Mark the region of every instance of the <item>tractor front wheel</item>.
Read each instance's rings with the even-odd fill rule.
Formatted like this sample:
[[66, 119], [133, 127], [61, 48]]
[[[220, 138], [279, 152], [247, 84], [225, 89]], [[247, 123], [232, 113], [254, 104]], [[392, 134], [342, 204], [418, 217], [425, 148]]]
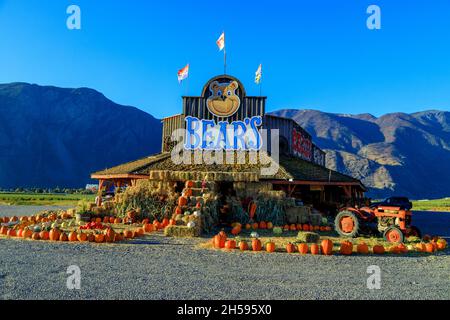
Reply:
[[404, 241], [404, 236], [401, 230], [396, 227], [390, 227], [384, 231], [384, 239], [389, 242], [392, 243], [403, 243]]
[[341, 236], [346, 237], [357, 237], [360, 231], [360, 223], [359, 219], [356, 214], [350, 211], [342, 211], [336, 216], [335, 221], [335, 229], [337, 233]]

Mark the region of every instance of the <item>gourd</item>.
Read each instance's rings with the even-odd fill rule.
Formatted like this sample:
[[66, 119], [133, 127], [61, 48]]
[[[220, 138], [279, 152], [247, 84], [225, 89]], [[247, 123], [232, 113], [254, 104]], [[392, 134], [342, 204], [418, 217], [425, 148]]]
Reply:
[[281, 227], [274, 227], [273, 229], [273, 233], [276, 235], [282, 235], [283, 231]]
[[189, 228], [194, 228], [196, 226], [195, 222], [192, 221], [188, 223], [187, 226]]

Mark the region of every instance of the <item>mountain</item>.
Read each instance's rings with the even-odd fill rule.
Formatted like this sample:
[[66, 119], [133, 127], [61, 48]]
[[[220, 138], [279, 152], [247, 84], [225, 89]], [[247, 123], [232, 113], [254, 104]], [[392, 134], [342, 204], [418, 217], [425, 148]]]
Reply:
[[292, 118], [311, 134], [315, 142], [327, 152], [327, 167], [353, 176], [362, 180], [365, 185], [370, 188], [369, 195], [375, 198], [379, 198], [391, 195], [404, 195], [414, 199], [439, 198], [450, 195], [450, 112], [433, 110], [410, 114], [400, 113], [393, 113], [384, 115], [378, 118], [368, 114], [353, 115], [328, 113], [312, 110], [295, 110], [289, 109], [273, 112], [277, 115]]
[[24, 83], [13, 83], [9, 84], [0, 84], [0, 187], [5, 188], [28, 187], [84, 187], [90, 180], [90, 173], [99, 170], [142, 157], [159, 151], [161, 143], [160, 139], [162, 129], [160, 121], [148, 114], [136, 108], [116, 104], [97, 91], [88, 88], [68, 89], [46, 86], [41, 86]]

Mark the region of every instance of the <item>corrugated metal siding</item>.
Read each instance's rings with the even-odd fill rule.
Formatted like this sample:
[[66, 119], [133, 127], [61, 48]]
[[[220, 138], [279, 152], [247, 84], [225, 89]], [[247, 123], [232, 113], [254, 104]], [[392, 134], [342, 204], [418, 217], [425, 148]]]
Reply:
[[185, 126], [184, 115], [178, 115], [170, 117], [169, 117], [162, 120], [163, 124], [162, 145], [162, 152], [170, 152], [171, 150], [170, 143], [172, 134], [175, 130], [185, 128]]

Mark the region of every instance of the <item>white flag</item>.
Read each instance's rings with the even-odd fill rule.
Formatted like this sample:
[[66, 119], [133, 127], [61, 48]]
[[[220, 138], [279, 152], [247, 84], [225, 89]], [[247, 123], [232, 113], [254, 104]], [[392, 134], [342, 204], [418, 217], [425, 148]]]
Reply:
[[222, 51], [225, 47], [225, 32], [223, 32], [219, 38], [216, 43], [217, 43], [217, 47], [218, 46], [220, 51]]

